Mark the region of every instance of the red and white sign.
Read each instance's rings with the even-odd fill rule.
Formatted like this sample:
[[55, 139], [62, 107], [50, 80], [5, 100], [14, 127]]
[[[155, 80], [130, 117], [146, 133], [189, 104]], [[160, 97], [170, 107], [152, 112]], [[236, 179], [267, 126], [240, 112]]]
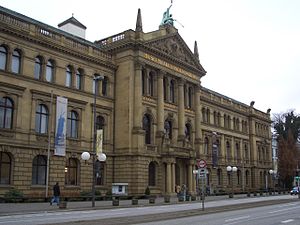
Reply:
[[206, 161], [202, 159], [198, 159], [197, 162], [198, 169], [199, 168], [205, 168], [207, 164], [206, 165]]

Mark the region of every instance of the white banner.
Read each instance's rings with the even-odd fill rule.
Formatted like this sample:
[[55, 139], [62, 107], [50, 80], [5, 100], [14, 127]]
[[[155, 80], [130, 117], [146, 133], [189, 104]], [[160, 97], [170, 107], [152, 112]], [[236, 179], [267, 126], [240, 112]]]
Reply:
[[63, 97], [57, 97], [56, 117], [56, 124], [55, 143], [55, 150], [54, 155], [63, 156], [65, 156], [66, 146], [66, 134], [67, 114], [67, 105], [68, 99]]
[[103, 152], [103, 129], [99, 129], [98, 131], [97, 129], [96, 136], [96, 154], [99, 155]]

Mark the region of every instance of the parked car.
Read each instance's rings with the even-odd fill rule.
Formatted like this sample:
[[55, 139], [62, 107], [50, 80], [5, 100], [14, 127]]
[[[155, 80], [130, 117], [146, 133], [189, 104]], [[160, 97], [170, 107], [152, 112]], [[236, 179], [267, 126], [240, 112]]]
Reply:
[[293, 187], [293, 188], [290, 192], [291, 195], [295, 195], [299, 194], [299, 190], [298, 187]]

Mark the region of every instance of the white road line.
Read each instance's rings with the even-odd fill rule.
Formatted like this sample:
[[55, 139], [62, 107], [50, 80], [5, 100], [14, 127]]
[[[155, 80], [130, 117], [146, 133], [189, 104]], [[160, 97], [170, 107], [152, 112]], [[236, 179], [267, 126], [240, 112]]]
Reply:
[[249, 218], [251, 216], [244, 216], [242, 217], [238, 217], [230, 219], [225, 220], [225, 222], [230, 222], [240, 220]]
[[295, 221], [292, 219], [288, 219], [290, 220], [281, 221], [281, 223], [287, 223]]

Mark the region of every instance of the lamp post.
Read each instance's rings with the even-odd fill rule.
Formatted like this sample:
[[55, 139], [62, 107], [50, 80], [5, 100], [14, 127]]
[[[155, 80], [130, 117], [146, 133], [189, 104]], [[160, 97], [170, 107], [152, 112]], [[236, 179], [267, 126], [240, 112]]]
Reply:
[[274, 181], [275, 171], [271, 169], [270, 168], [269, 173], [272, 177], [273, 186], [273, 190], [275, 196], [275, 186]]
[[[94, 123], [93, 132], [93, 155], [92, 153], [93, 159], [92, 157], [93, 163], [92, 161], [93, 169], [92, 174], [93, 178], [92, 185], [92, 207], [96, 206], [95, 205], [95, 193], [96, 173], [96, 167], [95, 169], [96, 163], [95, 164], [96, 158], [96, 128], [97, 130], [96, 123], [96, 98], [98, 91], [98, 83], [99, 79], [100, 81], [104, 79], [104, 76], [100, 75], [95, 75], [93, 79], [94, 81], [94, 92], [93, 115], [93, 125]], [[84, 161], [89, 160], [90, 156], [91, 155], [87, 152], [83, 152], [81, 156]], [[98, 159], [101, 163], [101, 160], [104, 161], [106, 160], [106, 156], [104, 153], [100, 153], [102, 154], [98, 155]]]
[[230, 176], [231, 181], [232, 185], [232, 193], [229, 194], [229, 198], [233, 198], [234, 193], [233, 186], [233, 177], [232, 173], [237, 171], [237, 167], [235, 166], [231, 167], [233, 166], [227, 166], [226, 169], [228, 173]]
[[[92, 157], [93, 163], [92, 162], [93, 167], [93, 174], [92, 191], [92, 207], [95, 207], [95, 192], [96, 176], [96, 171], [95, 167], [96, 157], [95, 159], [96, 154], [94, 153], [92, 154], [93, 158]], [[85, 161], [88, 161], [90, 158], [90, 153], [88, 152], [84, 152], [81, 154], [81, 158]], [[105, 162], [106, 160], [106, 155], [104, 153], [100, 153], [102, 154], [97, 155], [97, 159], [101, 162]]]

